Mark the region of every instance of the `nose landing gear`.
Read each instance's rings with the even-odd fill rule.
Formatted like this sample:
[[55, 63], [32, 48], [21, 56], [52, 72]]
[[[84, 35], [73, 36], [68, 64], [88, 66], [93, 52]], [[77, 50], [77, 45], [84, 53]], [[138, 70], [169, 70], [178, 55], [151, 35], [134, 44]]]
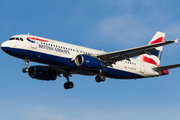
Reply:
[[22, 69], [23, 74], [24, 73], [27, 73], [28, 71], [28, 67], [27, 69], [29, 62], [30, 61], [26, 59], [24, 60], [25, 64], [26, 67]]

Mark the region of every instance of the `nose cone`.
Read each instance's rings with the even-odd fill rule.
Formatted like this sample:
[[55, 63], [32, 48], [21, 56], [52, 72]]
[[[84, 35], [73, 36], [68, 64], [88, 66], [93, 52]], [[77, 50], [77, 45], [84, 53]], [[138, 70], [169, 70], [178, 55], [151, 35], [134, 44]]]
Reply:
[[9, 50], [10, 45], [8, 41], [6, 41], [1, 44], [1, 49], [5, 52], [7, 52], [8, 48]]

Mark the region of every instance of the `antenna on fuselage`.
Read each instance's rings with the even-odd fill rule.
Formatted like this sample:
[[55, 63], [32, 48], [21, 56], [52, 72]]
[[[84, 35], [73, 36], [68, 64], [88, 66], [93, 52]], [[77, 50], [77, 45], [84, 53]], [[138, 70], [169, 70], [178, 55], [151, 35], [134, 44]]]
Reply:
[[30, 35], [30, 33], [27, 34]]

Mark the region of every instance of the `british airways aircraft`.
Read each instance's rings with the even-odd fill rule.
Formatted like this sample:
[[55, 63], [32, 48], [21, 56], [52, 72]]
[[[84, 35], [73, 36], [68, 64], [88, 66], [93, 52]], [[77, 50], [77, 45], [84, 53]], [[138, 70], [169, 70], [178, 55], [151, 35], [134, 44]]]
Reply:
[[[155, 77], [169, 74], [168, 70], [173, 68], [180, 67], [180, 64], [169, 65], [160, 67], [160, 62], [163, 46], [169, 44], [174, 43], [178, 44], [178, 39], [173, 41], [171, 40], [164, 41], [165, 33], [157, 32], [149, 43], [148, 45], [133, 48], [111, 52], [106, 52], [92, 49], [75, 45], [53, 40], [36, 36], [30, 35], [17, 35], [13, 36], [8, 40], [2, 43], [1, 47], [3, 51], [10, 55], [24, 60], [25, 66], [22, 71], [25, 73], [27, 72], [31, 78], [42, 80], [56, 80], [57, 76], [61, 77], [61, 73], [67, 80], [64, 84], [64, 89], [70, 89], [74, 87], [74, 83], [69, 80], [69, 76], [73, 74], [90, 75], [96, 76], [95, 79], [97, 83], [105, 81], [106, 77], [117, 79], [135, 79], [151, 77]], [[28, 67], [28, 63], [31, 61], [41, 63], [46, 65], [32, 66]], [[137, 57], [138, 58], [132, 58]]]

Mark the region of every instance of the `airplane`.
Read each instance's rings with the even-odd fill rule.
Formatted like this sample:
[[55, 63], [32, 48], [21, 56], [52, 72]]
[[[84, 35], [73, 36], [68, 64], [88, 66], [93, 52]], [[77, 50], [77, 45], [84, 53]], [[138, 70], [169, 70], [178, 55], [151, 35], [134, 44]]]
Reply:
[[[12, 56], [18, 58], [23, 59], [25, 63], [25, 68], [22, 69], [23, 72], [28, 74], [31, 78], [41, 80], [45, 80], [47, 81], [52, 80], [56, 80], [59, 75], [60, 78], [62, 74], [67, 80], [64, 84], [64, 89], [71, 89], [74, 87], [74, 83], [68, 79], [73, 76], [71, 74], [77, 74], [90, 76], [94, 76], [97, 83], [105, 81], [106, 77], [116, 79], [137, 79], [144, 78], [161, 76], [169, 74], [169, 69], [180, 67], [180, 64], [169, 65], [160, 67], [160, 63], [163, 46], [169, 44], [174, 43], [178, 44], [178, 40], [170, 40], [164, 41], [165, 33], [161, 32], [156, 32], [156, 33], [149, 43], [148, 45], [127, 49], [110, 52], [106, 52], [88, 48], [67, 43], [53, 40], [28, 34], [27, 35], [23, 34], [13, 36], [8, 40], [2, 43], [1, 47], [3, 51]], [[31, 61], [39, 63], [46, 65], [42, 65], [30, 66], [28, 69], [28, 63]]]

